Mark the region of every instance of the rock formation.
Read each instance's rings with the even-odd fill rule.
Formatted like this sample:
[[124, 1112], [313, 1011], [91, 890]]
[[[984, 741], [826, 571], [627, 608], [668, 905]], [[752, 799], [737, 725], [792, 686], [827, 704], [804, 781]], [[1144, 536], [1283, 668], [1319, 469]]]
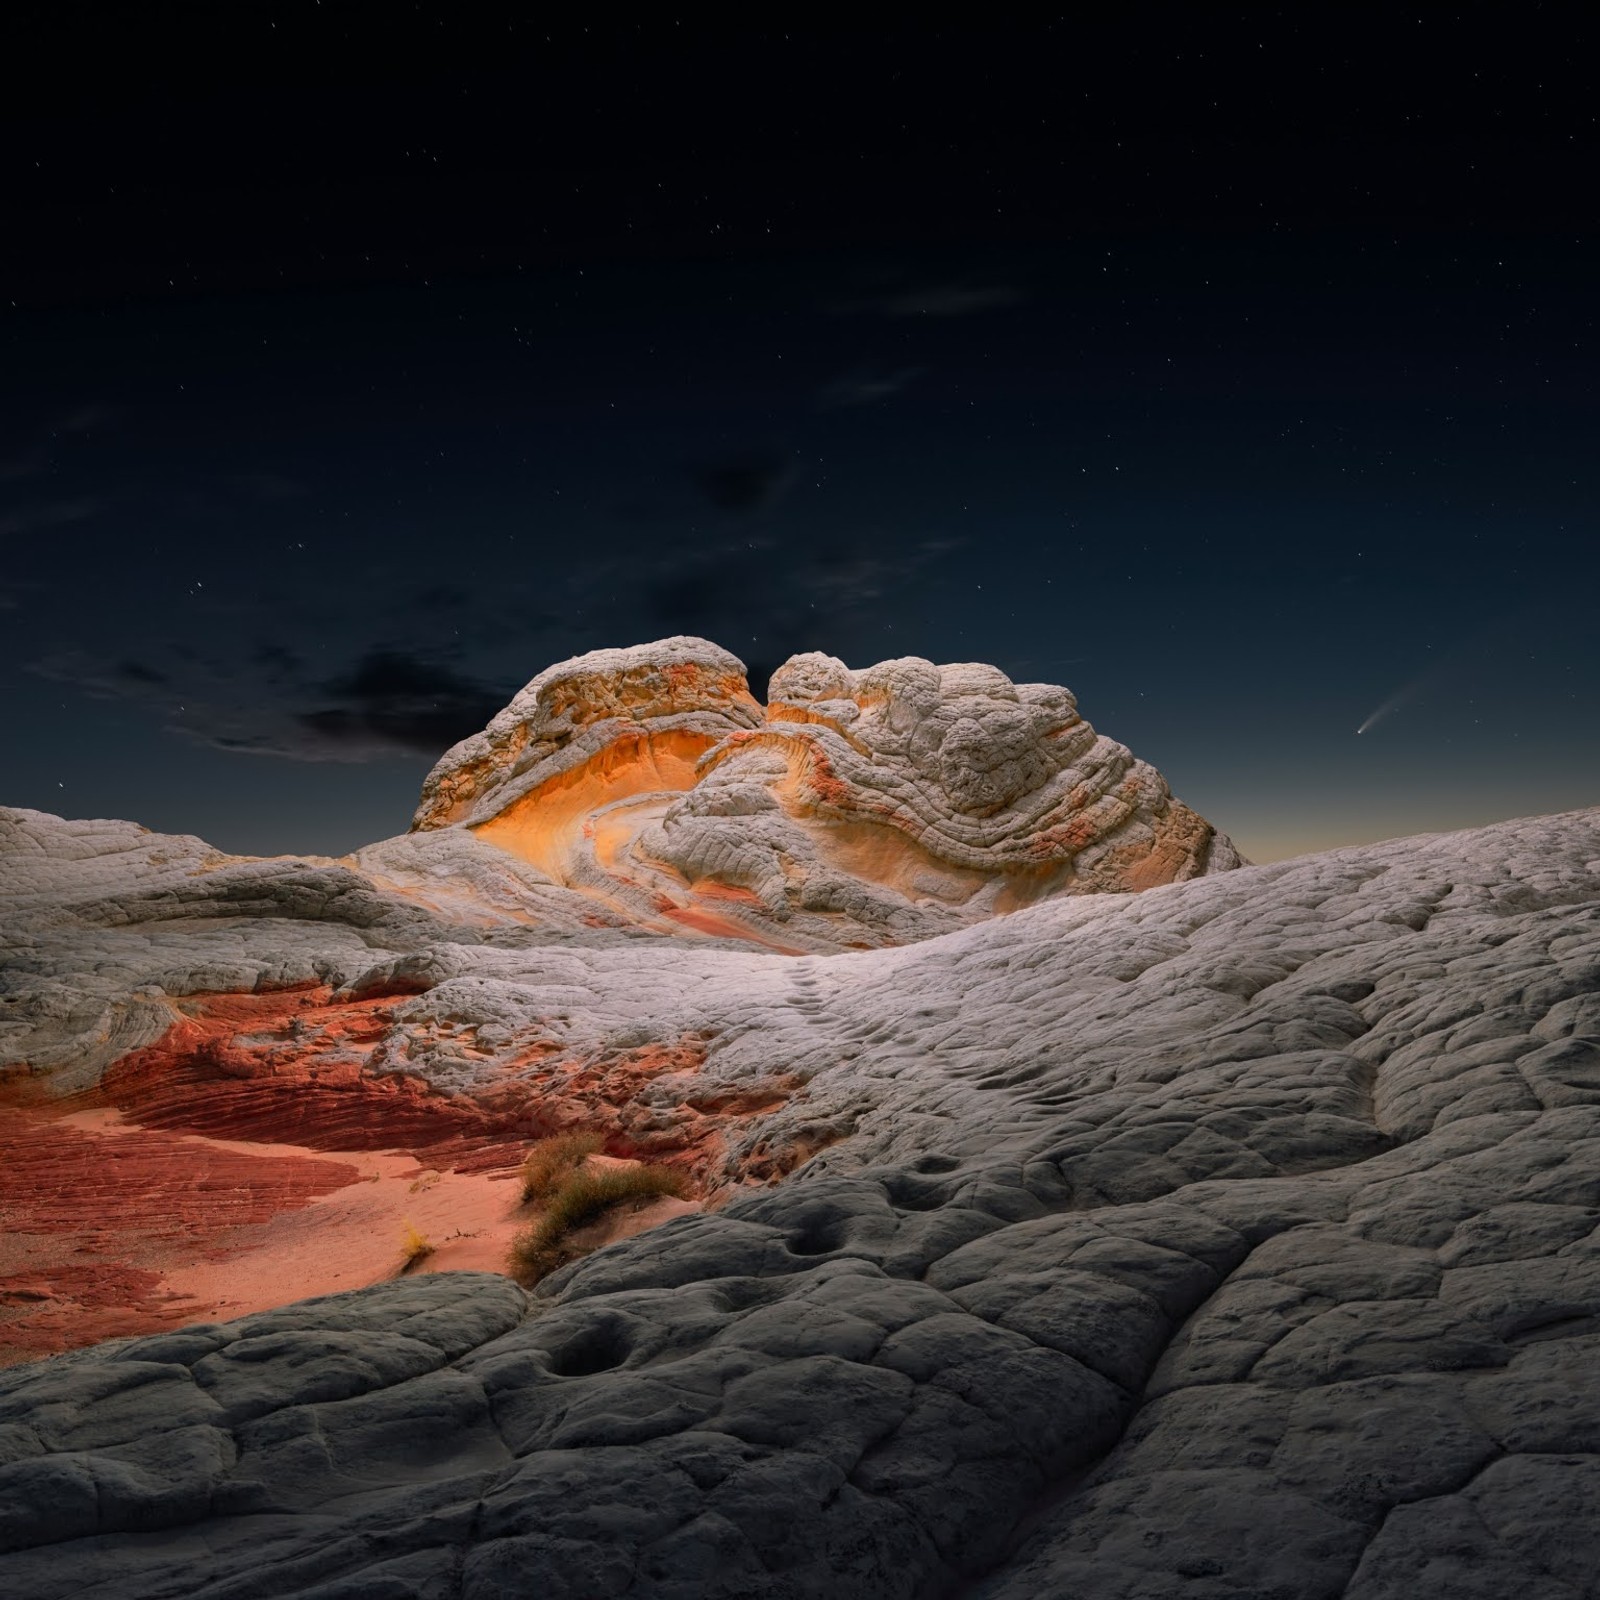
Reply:
[[530, 857], [544, 852], [558, 870], [565, 858], [559, 831], [577, 817], [636, 793], [687, 788], [697, 759], [731, 732], [759, 725], [761, 714], [747, 687], [743, 665], [736, 657], [705, 640], [677, 637], [647, 645], [598, 651], [554, 665], [533, 678], [483, 730], [451, 748], [427, 777], [414, 822], [416, 829], [490, 822], [512, 813], [541, 840], [526, 847]]
[[599, 651], [548, 669], [524, 688], [484, 732], [451, 749], [427, 778], [414, 829], [463, 828], [534, 867], [544, 880], [586, 893], [648, 927], [667, 922], [798, 952], [910, 942], [1059, 893], [1139, 889], [1240, 865], [1232, 843], [1172, 796], [1160, 774], [1082, 720], [1071, 692], [1051, 685], [1015, 685], [995, 667], [901, 658], [857, 673], [821, 653], [793, 657], [773, 675], [766, 712], [750, 697], [739, 661], [705, 640], [679, 637], [625, 650]]
[[[129, 826], [0, 811], [0, 1333], [13, 1359], [115, 1333], [138, 1335], [0, 1371], [0, 1593], [23, 1600], [204, 1595], [214, 1600], [803, 1597], [1433, 1600], [1593, 1596], [1600, 1543], [1600, 808], [1221, 872], [1158, 779], [1075, 722], [1068, 698], [965, 669], [898, 663], [857, 676], [825, 658], [798, 658], [777, 675], [764, 716], [714, 655], [685, 643], [695, 682], [618, 651], [564, 710], [557, 668], [430, 779], [427, 828], [343, 860], [240, 861]], [[317, 1238], [451, 1191], [514, 1211], [511, 1172], [526, 1140], [568, 1127], [601, 1134], [609, 1155], [675, 1164], [701, 1205], [521, 1288], [502, 1276], [340, 1256], [340, 1293], [231, 1314], [205, 1296], [216, 1274], [314, 1255]], [[560, 848], [539, 863], [496, 844], [496, 824], [539, 790], [558, 799]], [[750, 894], [719, 933], [636, 905], [647, 881], [676, 884], [678, 911], [710, 903], [706, 882]], [[772, 944], [884, 942], [917, 912], [952, 930], [897, 947], [782, 954]], [[872, 904], [810, 905], [843, 862]], [[1153, 855], [1171, 880], [1136, 894], [1070, 891], [1129, 879]], [[978, 880], [965, 900], [912, 880], [924, 865]], [[1027, 901], [1028, 838], [1063, 852]]]

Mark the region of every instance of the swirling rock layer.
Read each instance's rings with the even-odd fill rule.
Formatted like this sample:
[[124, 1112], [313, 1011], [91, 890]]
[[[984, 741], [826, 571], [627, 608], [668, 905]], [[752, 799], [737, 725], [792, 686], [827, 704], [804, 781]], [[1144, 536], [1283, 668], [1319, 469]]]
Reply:
[[765, 713], [747, 692], [741, 663], [707, 641], [682, 637], [577, 658], [540, 673], [482, 733], [451, 750], [428, 777], [414, 829], [461, 827], [533, 867], [543, 880], [584, 893], [643, 926], [743, 937], [792, 952], [908, 942], [1057, 894], [1141, 889], [1239, 865], [1232, 843], [1172, 796], [1160, 774], [1084, 722], [1065, 688], [1013, 683], [995, 667], [900, 658], [858, 673], [824, 654], [796, 655], [774, 674]]

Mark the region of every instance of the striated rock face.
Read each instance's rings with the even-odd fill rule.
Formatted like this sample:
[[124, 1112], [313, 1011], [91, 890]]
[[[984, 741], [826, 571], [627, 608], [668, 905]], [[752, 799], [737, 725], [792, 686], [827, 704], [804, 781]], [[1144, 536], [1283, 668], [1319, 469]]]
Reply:
[[1081, 719], [1070, 691], [1049, 685], [1015, 685], [996, 668], [977, 664], [938, 666], [916, 657], [887, 661], [858, 674], [831, 656], [795, 656], [774, 674], [764, 726], [730, 735], [699, 761], [696, 784], [637, 843], [640, 854], [675, 866], [690, 884], [714, 883], [750, 892], [768, 917], [825, 939], [830, 918], [856, 921], [883, 939], [912, 938], [1060, 893], [1142, 889], [1240, 865], [1230, 841], [1172, 796], [1160, 774]]
[[1013, 683], [995, 667], [900, 658], [858, 673], [820, 653], [795, 656], [775, 673], [765, 714], [746, 690], [741, 663], [708, 641], [680, 637], [628, 650], [596, 652], [542, 672], [483, 733], [449, 751], [426, 782], [414, 829], [462, 828], [533, 867], [544, 881], [582, 892], [643, 926], [748, 938], [784, 950], [825, 950], [917, 940], [1057, 894], [1142, 889], [1240, 865], [1226, 836], [1173, 798], [1160, 774], [1085, 722], [1066, 688]]
[[[276, 1072], [340, 1144], [390, 1094], [413, 1137], [482, 1150], [508, 1088], [535, 1096], [564, 1078], [600, 1104], [629, 1070], [630, 1135], [693, 1143], [711, 1207], [612, 1245], [524, 1292], [492, 1273], [436, 1273], [127, 1340], [0, 1372], [0, 1594], [23, 1597], [489, 1600], [524, 1594], [655, 1600], [1114, 1597], [1122, 1599], [1592, 1597], [1600, 1544], [1600, 808], [1214, 874], [1132, 895], [1062, 896], [907, 947], [786, 958], [745, 944], [451, 919], [342, 866], [252, 867], [249, 913], [199, 913], [208, 882], [225, 907], [246, 903], [228, 868], [168, 881], [170, 842], [9, 812], [19, 892], [0, 853], [0, 1056], [42, 1120], [100, 1093], [152, 1131], [130, 1135], [127, 1162], [159, 1202], [128, 1205], [130, 1227], [153, 1228], [185, 1187], [166, 1144], [196, 1126], [258, 1132]], [[302, 1218], [352, 1192], [333, 1144], [307, 1164], [209, 1168], [246, 1226], [256, 1204], [299, 1203]], [[29, 1206], [6, 1194], [0, 1256], [73, 1221], [63, 1163], [32, 1162]], [[179, 1032], [90, 1070], [113, 1019], [162, 1006]], [[348, 1081], [371, 1084], [371, 1110], [341, 1122], [328, 1100]], [[162, 1283], [130, 1275], [116, 1292], [135, 1308], [161, 1305]], [[163, 1091], [192, 1040], [193, 1104]], [[115, 893], [114, 847], [146, 888]], [[153, 885], [183, 883], [187, 915]]]
[[[510, 814], [527, 820], [535, 810], [581, 813], [642, 790], [688, 787], [696, 759], [728, 733], [760, 723], [760, 708], [749, 693], [741, 661], [708, 641], [681, 636], [630, 648], [601, 650], [554, 665], [539, 674], [480, 732], [447, 751], [427, 777], [412, 827], [421, 830], [460, 824], [482, 824]], [[538, 831], [555, 831], [547, 821]]]

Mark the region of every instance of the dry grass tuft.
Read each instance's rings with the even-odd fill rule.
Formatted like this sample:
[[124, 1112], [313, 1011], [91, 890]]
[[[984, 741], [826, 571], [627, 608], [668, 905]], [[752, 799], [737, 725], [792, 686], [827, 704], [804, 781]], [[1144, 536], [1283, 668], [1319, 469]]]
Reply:
[[665, 1196], [683, 1197], [689, 1185], [681, 1173], [663, 1166], [616, 1167], [594, 1172], [575, 1170], [551, 1197], [542, 1217], [514, 1239], [511, 1250], [511, 1274], [525, 1284], [531, 1284], [584, 1252], [572, 1247], [570, 1234], [618, 1207]]
[[435, 1247], [431, 1240], [407, 1219], [403, 1227], [401, 1243], [401, 1250], [403, 1261], [402, 1271], [407, 1270], [416, 1263], [434, 1252]]
[[550, 1137], [539, 1141], [530, 1148], [522, 1167], [522, 1201], [526, 1203], [546, 1198], [555, 1192], [589, 1156], [599, 1152], [604, 1142], [603, 1137], [595, 1133], [575, 1132]]

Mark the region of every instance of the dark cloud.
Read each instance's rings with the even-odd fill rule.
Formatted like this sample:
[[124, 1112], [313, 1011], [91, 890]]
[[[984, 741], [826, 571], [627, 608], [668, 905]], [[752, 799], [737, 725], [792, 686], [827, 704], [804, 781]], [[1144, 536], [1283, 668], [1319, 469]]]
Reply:
[[169, 681], [167, 674], [142, 662], [135, 660], [125, 660], [119, 664], [117, 671], [121, 678], [133, 684], [163, 685]]
[[721, 511], [748, 513], [770, 511], [794, 481], [794, 464], [775, 453], [751, 451], [693, 468], [694, 480], [701, 493], [712, 506]]
[[325, 681], [321, 689], [334, 703], [296, 714], [295, 722], [316, 739], [362, 747], [387, 745], [397, 750], [433, 755], [483, 727], [505, 702], [509, 693], [474, 681], [443, 665], [393, 649], [370, 650], [350, 671]]
[[265, 642], [232, 663], [211, 662], [173, 650], [162, 667], [131, 659], [107, 661], [82, 651], [62, 652], [29, 664], [32, 672], [97, 699], [128, 701], [160, 716], [170, 731], [225, 750], [313, 762], [364, 762], [402, 756], [438, 756], [445, 748], [482, 727], [509, 698], [509, 692], [417, 654], [393, 648], [372, 648], [343, 671], [313, 683], [305, 681], [301, 656], [286, 646]]
[[328, 708], [299, 714], [296, 721], [317, 740], [366, 751], [377, 741], [379, 753], [385, 747], [434, 757], [481, 728], [500, 704], [486, 700], [481, 705], [494, 707], [484, 715], [467, 714], [457, 705], [414, 703], [359, 709]]
[[284, 645], [269, 641], [260, 641], [251, 653], [252, 662], [265, 670], [270, 678], [277, 681], [293, 678], [301, 672], [303, 663], [299, 655]]
[[380, 648], [368, 652], [349, 672], [326, 680], [322, 687], [331, 695], [365, 704], [378, 705], [400, 699], [434, 696], [456, 696], [481, 692], [478, 688], [449, 669], [397, 650]]
[[469, 591], [458, 585], [446, 583], [436, 583], [418, 589], [411, 595], [406, 603], [410, 609], [424, 613], [431, 613], [449, 609], [458, 609], [470, 603], [474, 599]]

